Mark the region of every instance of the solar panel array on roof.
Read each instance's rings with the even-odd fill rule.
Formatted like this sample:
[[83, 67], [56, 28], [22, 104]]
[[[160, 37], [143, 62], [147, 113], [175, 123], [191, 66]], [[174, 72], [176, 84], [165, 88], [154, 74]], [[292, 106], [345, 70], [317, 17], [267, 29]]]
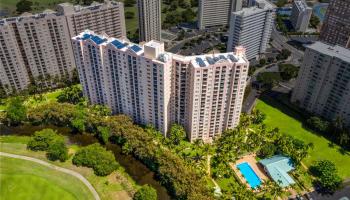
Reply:
[[115, 40], [111, 42], [116, 48], [121, 49], [125, 47], [126, 46], [128, 46], [124, 44], [117, 40]]
[[227, 59], [224, 55], [220, 55], [219, 58], [222, 59], [226, 60]]
[[205, 67], [206, 65], [204, 61], [202, 60], [203, 59], [198, 57], [197, 56], [196, 61], [199, 65], [201, 67]]
[[85, 40], [91, 38], [92, 35], [90, 34], [84, 34], [82, 38], [81, 39], [81, 40]]
[[136, 45], [134, 45], [130, 47], [133, 51], [137, 53], [138, 52], [142, 50], [142, 48]]
[[213, 65], [214, 63], [215, 65], [215, 60], [214, 62], [213, 58], [209, 57], [206, 57], [207, 60], [209, 64]]
[[91, 39], [93, 41], [98, 45], [103, 43], [103, 42], [107, 41], [107, 39], [103, 39], [97, 36], [92, 36]]
[[228, 55], [228, 58], [233, 62], [237, 62], [238, 60], [232, 55]]

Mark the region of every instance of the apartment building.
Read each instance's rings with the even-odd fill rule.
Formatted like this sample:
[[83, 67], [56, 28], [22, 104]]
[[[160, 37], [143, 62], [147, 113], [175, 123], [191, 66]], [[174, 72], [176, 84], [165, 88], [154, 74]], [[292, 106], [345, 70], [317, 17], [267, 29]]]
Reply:
[[49, 10], [43, 13], [34, 15], [27, 13], [18, 17], [8, 18], [0, 20], [0, 39], [1, 49], [0, 54], [1, 62], [0, 69], [2, 85], [19, 90], [24, 89], [29, 82], [30, 78], [36, 78], [41, 77], [44, 79], [55, 76], [60, 77], [71, 73], [75, 65], [70, 38], [69, 32], [65, 17]]
[[180, 123], [185, 127], [191, 140], [202, 139], [207, 141], [220, 134], [226, 129], [235, 127], [239, 121], [249, 64], [245, 57], [245, 49], [238, 47], [235, 53], [212, 54], [196, 56], [181, 56], [164, 51], [164, 43], [152, 40], [142, 45], [133, 44], [127, 40], [123, 40], [96, 34], [90, 31], [86, 31], [72, 38], [73, 47], [80, 79], [84, 89], [84, 93], [92, 104], [105, 104], [112, 108], [113, 113], [122, 113], [130, 116], [139, 124], [151, 124], [165, 134], [173, 123]]
[[332, 45], [339, 45], [350, 49], [350, 0], [331, 0], [327, 9], [324, 22], [323, 23], [320, 34], [320, 41], [322, 41]]
[[311, 16], [312, 12], [312, 8], [307, 6], [306, 2], [303, 0], [295, 0], [293, 3], [291, 15], [290, 19], [295, 31], [301, 32], [305, 32], [307, 30]]
[[89, 6], [83, 6], [77, 5], [75, 6], [69, 3], [63, 3], [58, 5], [58, 12], [63, 15], [66, 16], [68, 25], [70, 32], [71, 37], [75, 36], [87, 29], [95, 31], [97, 33], [105, 33], [111, 37], [115, 37], [118, 38], [126, 36], [126, 32], [124, 12], [124, 5], [122, 2], [110, 1], [107, 0], [103, 3], [98, 3], [94, 2]]
[[152, 40], [156, 40], [160, 41], [161, 37], [161, 0], [137, 0], [138, 12], [139, 34], [139, 41], [142, 42], [147, 42]]
[[203, 29], [208, 27], [219, 26], [228, 25], [231, 12], [240, 10], [242, 7], [242, 0], [199, 0], [198, 13], [198, 28]]
[[347, 125], [350, 125], [350, 108], [349, 104], [350, 100], [350, 50], [337, 45], [335, 46], [320, 42], [316, 42], [306, 48], [304, 59], [299, 72], [295, 88], [294, 88], [291, 101], [310, 112], [330, 120], [334, 120], [338, 117], [342, 117]]
[[259, 56], [259, 54], [264, 53], [266, 50], [268, 42], [269, 42], [274, 21], [275, 11], [275, 6], [269, 2], [265, 0], [258, 0], [255, 2], [255, 6], [243, 8], [242, 10], [236, 12], [232, 12], [230, 23], [229, 36], [227, 48], [227, 51], [233, 51], [236, 46], [242, 46], [246, 48], [246, 56], [248, 60], [253, 59]]
[[32, 79], [40, 77], [44, 79], [50, 77], [61, 77], [71, 73], [75, 66], [74, 57], [70, 38], [88, 28], [99, 33], [104, 33], [118, 38], [126, 36], [123, 3], [111, 1], [106, 1], [102, 4], [94, 3], [90, 6], [76, 6], [66, 3], [58, 5], [58, 12], [48, 10], [38, 14], [25, 13], [18, 17], [7, 18], [0, 20], [0, 60], [1, 58], [0, 70], [1, 84], [7, 88], [9, 93], [12, 89], [21, 90], [25, 89]]

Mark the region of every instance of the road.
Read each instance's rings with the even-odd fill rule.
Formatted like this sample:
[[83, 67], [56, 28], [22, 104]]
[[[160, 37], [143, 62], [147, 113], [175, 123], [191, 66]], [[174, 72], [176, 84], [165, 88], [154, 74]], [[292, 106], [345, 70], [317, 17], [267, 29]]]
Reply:
[[100, 200], [100, 198], [94, 187], [93, 187], [87, 179], [80, 174], [76, 172], [65, 168], [59, 167], [49, 163], [42, 160], [30, 157], [12, 154], [8, 153], [0, 152], [0, 156], [2, 156], [19, 159], [30, 161], [43, 165], [52, 169], [54, 169], [64, 173], [68, 174], [77, 178], [85, 184], [91, 192], [96, 200]]
[[328, 194], [329, 195], [322, 194], [315, 191], [309, 194], [312, 198], [314, 200], [349, 200], [350, 198], [350, 187], [349, 185], [337, 191], [333, 194], [332, 195]]
[[298, 50], [292, 46], [287, 43], [288, 41], [288, 39], [277, 30], [275, 26], [273, 26], [271, 37], [273, 39], [271, 43], [273, 47], [274, 47], [279, 50], [286, 49], [290, 51], [291, 53], [291, 58], [292, 62], [293, 60], [297, 61], [302, 59], [304, 55], [304, 53], [303, 52]]

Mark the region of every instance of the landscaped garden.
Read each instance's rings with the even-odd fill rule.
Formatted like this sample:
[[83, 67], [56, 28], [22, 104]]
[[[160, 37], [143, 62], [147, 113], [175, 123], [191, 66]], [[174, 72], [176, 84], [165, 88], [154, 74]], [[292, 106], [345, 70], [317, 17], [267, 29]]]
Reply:
[[[309, 151], [309, 156], [305, 158], [303, 162], [308, 166], [311, 166], [316, 161], [324, 159], [327, 159], [334, 162], [338, 168], [339, 174], [343, 179], [350, 177], [350, 172], [349, 168], [350, 164], [350, 152], [343, 150], [342, 148], [328, 140], [324, 137], [304, 127], [302, 122], [295, 118], [291, 117], [298, 114], [294, 112], [287, 109], [289, 108], [284, 108], [284, 112], [278, 109], [281, 105], [274, 105], [279, 103], [277, 102], [265, 102], [259, 99], [256, 108], [266, 114], [265, 124], [270, 127], [277, 127], [281, 132], [285, 134], [290, 135], [303, 141], [307, 143], [313, 143], [314, 148]], [[290, 112], [290, 116], [288, 113], [285, 112]], [[271, 98], [269, 101], [273, 101]], [[270, 105], [273, 103], [274, 106]]]

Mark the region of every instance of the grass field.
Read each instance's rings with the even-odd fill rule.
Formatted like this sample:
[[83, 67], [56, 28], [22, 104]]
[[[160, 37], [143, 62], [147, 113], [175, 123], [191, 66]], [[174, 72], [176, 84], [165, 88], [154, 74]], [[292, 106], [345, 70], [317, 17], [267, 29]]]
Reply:
[[[84, 176], [93, 186], [101, 197], [101, 200], [110, 200], [121, 199], [126, 200], [130, 199], [127, 190], [131, 190], [138, 187], [131, 177], [127, 174], [123, 168], [120, 168], [115, 172], [105, 177], [99, 177], [94, 174], [92, 169], [84, 167], [77, 167], [73, 165], [71, 160], [72, 156], [65, 162], [53, 162], [46, 159], [45, 152], [36, 152], [27, 150], [26, 144], [30, 137], [24, 136], [0, 136], [0, 151], [3, 152], [32, 157], [46, 161], [61, 167], [67, 168], [77, 172]], [[74, 154], [80, 147], [76, 145], [71, 145], [73, 146], [69, 146], [69, 150], [70, 154]], [[0, 199], [6, 199], [1, 197], [0, 195]], [[36, 198], [39, 199], [44, 199], [42, 198]]]
[[278, 102], [271, 102], [267, 103], [259, 99], [256, 108], [260, 110], [266, 114], [266, 118], [265, 122], [267, 126], [272, 127], [278, 127], [282, 133], [286, 134], [291, 135], [307, 143], [313, 143], [315, 148], [311, 150], [309, 155], [303, 162], [309, 167], [312, 163], [318, 160], [327, 159], [333, 161], [336, 165], [338, 169], [340, 175], [343, 179], [350, 178], [350, 152], [346, 152], [338, 146], [332, 143], [324, 137], [317, 134], [303, 127], [302, 122], [295, 118], [290, 116], [296, 116], [297, 114], [290, 111], [290, 114], [285, 112], [289, 110], [284, 107], [283, 112], [278, 109], [278, 105], [276, 106], [271, 106], [271, 103], [278, 104]]
[[0, 199], [13, 200], [22, 199], [31, 200], [44, 199], [57, 200], [85, 200], [94, 199], [87, 187], [77, 179], [69, 175], [33, 162], [12, 158], [0, 157], [0, 178], [0, 185], [2, 185], [0, 192]]

